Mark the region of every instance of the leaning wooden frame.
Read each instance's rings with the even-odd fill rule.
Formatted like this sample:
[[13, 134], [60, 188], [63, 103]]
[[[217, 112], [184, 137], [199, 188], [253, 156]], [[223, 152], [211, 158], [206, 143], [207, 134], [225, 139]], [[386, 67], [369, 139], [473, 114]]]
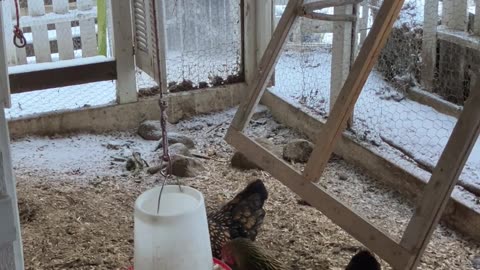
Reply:
[[[244, 131], [252, 116], [254, 109], [258, 104], [264, 92], [289, 32], [297, 17], [301, 16], [313, 18], [322, 16], [311, 16], [313, 9], [358, 3], [358, 0], [325, 0], [303, 5], [303, 0], [290, 0], [276, 28], [262, 58], [246, 99], [239, 107], [225, 138], [227, 142], [272, 175], [368, 248], [374, 252], [396, 269], [416, 269], [444, 210], [460, 174], [478, 136], [480, 129], [480, 91], [472, 92], [430, 179], [424, 190], [424, 194], [417, 203], [414, 214], [408, 225], [400, 242], [395, 241], [391, 236], [381, 230], [315, 183], [320, 179], [335, 146], [343, 132], [363, 87], [388, 37], [405, 0], [384, 0], [368, 36], [362, 46], [329, 116], [324, 128], [319, 132], [315, 148], [302, 174], [287, 163], [245, 135]], [[476, 86], [480, 88], [480, 83]]]

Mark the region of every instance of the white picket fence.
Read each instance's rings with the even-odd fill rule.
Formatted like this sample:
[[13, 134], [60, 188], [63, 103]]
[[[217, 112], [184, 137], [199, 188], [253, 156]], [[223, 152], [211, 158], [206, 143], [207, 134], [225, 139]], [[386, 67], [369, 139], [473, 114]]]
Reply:
[[[16, 23], [15, 0], [3, 0], [2, 3], [4, 14], [11, 14], [11, 17], [4, 15], [4, 27], [3, 31], [7, 43], [10, 42], [11, 46], [7, 46], [8, 66], [38, 63], [53, 62], [61, 60], [66, 60], [96, 56], [98, 55], [97, 42], [97, 28], [95, 20], [97, 16], [96, 0], [77, 0], [73, 4], [66, 0], [52, 0], [52, 5], [45, 5], [43, 0], [25, 0], [28, 8], [22, 8], [20, 15], [20, 26], [23, 30], [30, 27], [31, 32], [24, 32], [28, 47], [33, 46], [34, 56], [27, 56], [26, 47], [20, 48], [13, 46], [13, 30]], [[78, 40], [79, 37], [81, 41], [80, 46], [74, 46], [74, 39]], [[51, 43], [56, 43], [57, 50], [52, 52], [51, 47]], [[48, 29], [48, 25], [55, 25], [54, 29]], [[72, 26], [72, 22], [78, 22], [77, 26]]]

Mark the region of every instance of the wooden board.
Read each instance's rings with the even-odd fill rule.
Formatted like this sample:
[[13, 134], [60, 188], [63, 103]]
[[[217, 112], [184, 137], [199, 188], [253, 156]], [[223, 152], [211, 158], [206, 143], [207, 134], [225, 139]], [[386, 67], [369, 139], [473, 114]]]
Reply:
[[[115, 80], [117, 77], [115, 60], [111, 60], [107, 61], [103, 61], [98, 63], [94, 63], [57, 68], [32, 71], [19, 73], [9, 74], [11, 93], [20, 93], [57, 87], [61, 87], [107, 80]], [[84, 75], [88, 73], [88, 77]], [[50, 78], [47, 80], [44, 78]]]

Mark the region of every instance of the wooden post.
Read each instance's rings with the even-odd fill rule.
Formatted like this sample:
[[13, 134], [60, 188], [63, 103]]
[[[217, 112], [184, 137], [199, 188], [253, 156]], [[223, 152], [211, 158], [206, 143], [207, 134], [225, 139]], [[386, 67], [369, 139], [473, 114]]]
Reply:
[[16, 47], [12, 44], [13, 34], [13, 21], [10, 15], [9, 17], [12, 2], [8, 1], [0, 1], [0, 6], [2, 10], [2, 14], [7, 14], [1, 17], [2, 22], [0, 22], [2, 25], [2, 39], [3, 39], [9, 42], [9, 46], [5, 46], [6, 51], [5, 58], [8, 64], [9, 65], [13, 65], [17, 64], [16, 55]]
[[[352, 49], [354, 45], [352, 42], [352, 22], [333, 21], [334, 30], [333, 33], [332, 50], [331, 73], [330, 103], [330, 111], [331, 111], [346, 79], [350, 71], [352, 56]], [[351, 4], [344, 6], [340, 6], [334, 7], [334, 15], [352, 15], [353, 8]], [[353, 112], [350, 118], [351, 120], [353, 117]]]
[[473, 92], [464, 107], [463, 111], [458, 120], [447, 144], [436, 166], [420, 200], [415, 210], [415, 214], [409, 223], [401, 242], [402, 246], [410, 250], [412, 253], [417, 254], [409, 263], [409, 269], [415, 269], [421, 258], [421, 255], [429, 243], [431, 236], [437, 225], [450, 198], [451, 194], [478, 138], [480, 131], [480, 90], [480, 84], [477, 83]]
[[[10, 89], [8, 73], [8, 59], [9, 57], [7, 49], [9, 47], [13, 47], [13, 44], [6, 45], [7, 40], [12, 41], [8, 39], [6, 39], [4, 35], [0, 33], [0, 103], [3, 103], [6, 108], [10, 108], [11, 104]], [[5, 9], [6, 5], [5, 4], [6, 1], [0, 1], [0, 29], [5, 29], [4, 21], [5, 23], [4, 17], [8, 18], [11, 22], [10, 11], [9, 9]]]
[[476, 35], [480, 35], [480, 0], [475, 0], [475, 9], [474, 26], [474, 32]]
[[424, 87], [428, 91], [433, 91], [435, 74], [436, 70], [437, 54], [437, 27], [439, 18], [438, 13], [439, 0], [425, 0], [424, 13], [423, 31], [422, 44], [422, 57], [423, 63], [421, 73], [421, 80]]
[[256, 30], [257, 26], [256, 19], [256, 0], [244, 0], [243, 12], [244, 16], [244, 30], [243, 34], [244, 38], [244, 66], [245, 80], [247, 85], [251, 85], [255, 77], [256, 72], [258, 67], [257, 62], [257, 51]]
[[[7, 45], [3, 34], [0, 34], [0, 129], [0, 215], [2, 220], [0, 226], [1, 230], [0, 235], [0, 269], [24, 270], [24, 268], [20, 221], [17, 201], [15, 180], [13, 172], [8, 125], [5, 115], [5, 108], [11, 107], [10, 95], [10, 91], [6, 50]], [[7, 10], [0, 8], [0, 17], [2, 18], [6, 15], [7, 18], [11, 18], [9, 9]], [[3, 20], [0, 18], [0, 29], [4, 29]]]
[[110, 0], [111, 2], [113, 22], [115, 56], [117, 69], [117, 80], [116, 84], [117, 102], [120, 104], [128, 103], [138, 101], [135, 72], [135, 63], [134, 59], [132, 27], [131, 8], [129, 0]]
[[260, 60], [271, 38], [274, 29], [272, 17], [273, 13], [273, 4], [274, 0], [264, 0], [262, 1], [256, 1], [256, 38], [257, 44], [256, 55], [256, 59]]
[[443, 0], [442, 24], [448, 27], [456, 30], [465, 31], [467, 30], [468, 14], [467, 10], [468, 4], [468, 0]]
[[165, 5], [165, 0], [155, 1], [156, 6], [157, 18], [157, 24], [158, 40], [158, 44], [154, 45], [158, 47], [157, 53], [159, 57], [159, 70], [157, 70], [156, 75], [160, 85], [159, 84], [160, 88], [163, 93], [167, 93], [167, 85], [168, 85], [167, 81], [166, 54], [166, 46], [167, 42], [166, 27], [165, 28], [166, 23], [165, 18], [166, 20]]
[[[256, 58], [257, 62], [256, 65], [258, 68], [258, 62], [261, 58], [266, 49], [271, 38], [273, 33], [274, 27], [274, 16], [273, 12], [274, 8], [274, 0], [265, 0], [261, 1], [256, 1]], [[273, 85], [274, 79], [274, 74], [273, 72], [271, 79], [270, 85]]]
[[367, 28], [368, 26], [369, 4], [369, 0], [365, 0], [361, 3], [362, 9], [361, 16], [358, 22], [358, 29], [360, 33], [360, 35], [358, 47], [360, 48], [363, 44], [368, 32]]

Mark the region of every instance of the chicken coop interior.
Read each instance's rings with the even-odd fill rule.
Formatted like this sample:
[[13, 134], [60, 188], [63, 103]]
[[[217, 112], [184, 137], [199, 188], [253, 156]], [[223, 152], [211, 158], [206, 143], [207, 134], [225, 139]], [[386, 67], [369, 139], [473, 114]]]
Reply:
[[1, 0], [0, 8], [0, 270], [73, 269], [197, 270], [218, 269], [244, 270], [277, 269], [372, 270], [455, 269], [480, 270], [480, 111], [480, 18], [480, 0]]

